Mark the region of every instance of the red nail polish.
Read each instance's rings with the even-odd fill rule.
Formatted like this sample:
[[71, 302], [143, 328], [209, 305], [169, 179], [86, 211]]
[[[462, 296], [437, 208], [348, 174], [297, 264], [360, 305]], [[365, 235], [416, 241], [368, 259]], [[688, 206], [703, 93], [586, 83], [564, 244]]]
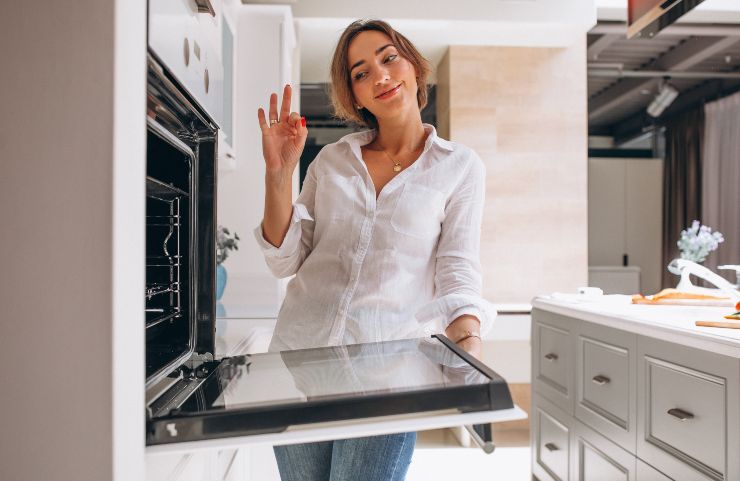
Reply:
[[304, 127], [306, 127], [306, 121], [305, 117], [302, 116], [301, 119], [301, 125]]

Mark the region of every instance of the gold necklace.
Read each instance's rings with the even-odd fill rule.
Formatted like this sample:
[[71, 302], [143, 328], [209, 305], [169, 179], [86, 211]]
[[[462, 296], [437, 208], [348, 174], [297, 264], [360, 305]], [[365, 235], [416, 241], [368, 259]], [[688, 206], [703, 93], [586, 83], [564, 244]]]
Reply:
[[391, 157], [385, 149], [383, 149], [383, 150], [386, 155], [394, 164], [393, 171], [396, 172], [400, 172], [402, 169], [401, 165]]
[[386, 149], [381, 146], [381, 148], [388, 158], [394, 163], [393, 170], [395, 172], [399, 172], [403, 169], [402, 168], [401, 164], [392, 158], [388, 153]]

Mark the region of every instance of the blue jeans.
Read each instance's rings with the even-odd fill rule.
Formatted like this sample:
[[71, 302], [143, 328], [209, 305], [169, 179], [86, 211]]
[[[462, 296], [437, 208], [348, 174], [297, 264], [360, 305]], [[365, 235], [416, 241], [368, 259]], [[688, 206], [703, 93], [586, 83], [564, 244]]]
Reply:
[[410, 464], [416, 441], [416, 432], [405, 433], [341, 440], [299, 444], [273, 447], [282, 481], [404, 481]]

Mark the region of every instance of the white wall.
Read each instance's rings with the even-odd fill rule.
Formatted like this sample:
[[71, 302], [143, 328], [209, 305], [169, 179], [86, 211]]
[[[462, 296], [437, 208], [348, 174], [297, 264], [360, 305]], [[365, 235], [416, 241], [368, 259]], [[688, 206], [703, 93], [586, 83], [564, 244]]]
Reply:
[[[234, 9], [236, 30], [235, 49], [236, 53], [234, 91], [234, 135], [237, 163], [233, 170], [218, 172], [218, 222], [239, 234], [241, 239], [239, 250], [232, 253], [224, 264], [229, 276], [222, 302], [228, 317], [276, 317], [284, 287], [284, 281], [278, 281], [268, 269], [253, 235], [254, 228], [259, 225], [263, 216], [265, 191], [264, 184], [265, 168], [261, 145], [261, 133], [257, 118], [257, 110], [260, 106], [268, 112], [270, 93], [277, 92], [279, 109], [285, 83], [291, 82], [293, 89], [292, 110], [299, 110], [300, 100], [299, 51], [295, 47], [294, 28], [289, 6], [244, 5]], [[297, 179], [298, 173], [296, 168], [294, 196], [297, 196]], [[279, 53], [282, 44], [285, 50], [284, 54]]]
[[0, 87], [0, 103], [4, 114], [0, 123], [0, 248], [2, 321], [0, 325], [0, 364], [4, 369], [0, 391], [0, 480], [143, 480], [144, 438], [144, 311], [144, 229], [146, 0], [83, 0], [74, 2], [17, 2], [0, 15], [0, 43], [5, 46]]

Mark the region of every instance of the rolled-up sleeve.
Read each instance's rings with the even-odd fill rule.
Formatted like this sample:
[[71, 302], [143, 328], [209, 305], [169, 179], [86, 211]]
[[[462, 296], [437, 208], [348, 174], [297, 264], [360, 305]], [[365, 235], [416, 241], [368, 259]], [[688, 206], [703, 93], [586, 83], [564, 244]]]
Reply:
[[313, 217], [316, 191], [316, 178], [314, 170], [315, 160], [308, 168], [301, 192], [294, 203], [289, 227], [281, 245], [277, 248], [265, 240], [261, 222], [254, 230], [254, 236], [263, 253], [267, 266], [276, 277], [283, 278], [295, 274], [311, 251], [313, 243], [314, 223]]
[[481, 323], [481, 333], [485, 334], [490, 331], [497, 313], [493, 306], [481, 296], [482, 278], [480, 259], [480, 246], [481, 228], [485, 195], [485, 166], [479, 156], [470, 150], [470, 162], [467, 171], [451, 195], [445, 209], [445, 216], [442, 224], [436, 257], [435, 278], [435, 300], [421, 307], [416, 316], [426, 333], [443, 331], [457, 317], [466, 314], [475, 316]]

